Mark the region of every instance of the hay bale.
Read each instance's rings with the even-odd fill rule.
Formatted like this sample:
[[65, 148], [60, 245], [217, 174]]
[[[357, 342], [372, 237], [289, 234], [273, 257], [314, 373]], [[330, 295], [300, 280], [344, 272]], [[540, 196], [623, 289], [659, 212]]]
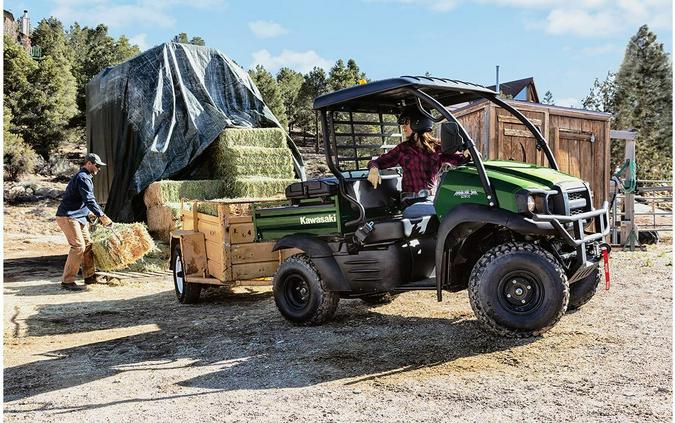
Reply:
[[197, 212], [214, 216], [218, 216], [218, 209], [220, 204], [227, 204], [229, 216], [231, 217], [246, 216], [252, 216], [252, 203], [269, 202], [286, 202], [285, 196], [279, 196], [263, 198], [245, 197], [215, 199], [204, 202], [197, 202]]
[[146, 190], [144, 196], [145, 205], [148, 207], [173, 203], [179, 203], [182, 198], [188, 199], [204, 200], [223, 197], [226, 190], [227, 182], [223, 180], [196, 180], [182, 181], [165, 180], [152, 183]]
[[293, 156], [287, 145], [287, 137], [284, 131], [278, 128], [253, 128], [251, 129], [225, 129], [209, 148], [204, 155], [206, 159], [200, 173], [214, 179], [230, 179], [245, 176], [262, 176], [282, 178], [294, 178]]
[[229, 187], [228, 197], [234, 198], [239, 197], [272, 198], [281, 196], [285, 194], [285, 188], [292, 183], [296, 182], [299, 180], [288, 178], [276, 178], [257, 176], [252, 177], [239, 177], [235, 179], [233, 184]]
[[211, 166], [213, 170], [213, 177], [222, 179], [245, 176], [262, 176], [282, 178], [292, 178], [294, 175], [294, 170], [291, 152], [288, 148], [275, 148], [248, 146], [233, 146], [221, 145], [220, 148], [213, 152]]
[[149, 232], [155, 237], [163, 241], [168, 241], [170, 237], [170, 232], [181, 227], [181, 214], [180, 203], [169, 203], [165, 205], [154, 205], [147, 208], [147, 224]]
[[114, 223], [112, 228], [98, 226], [92, 234], [92, 248], [96, 267], [101, 270], [117, 270], [122, 269], [137, 261], [156, 247], [144, 224], [140, 223], [125, 224], [119, 223]]
[[234, 128], [229, 128], [224, 130], [215, 142], [219, 144], [224, 144], [230, 146], [252, 146], [272, 148], [286, 148], [287, 144], [286, 135], [284, 131], [279, 128], [250, 128], [246, 129]]

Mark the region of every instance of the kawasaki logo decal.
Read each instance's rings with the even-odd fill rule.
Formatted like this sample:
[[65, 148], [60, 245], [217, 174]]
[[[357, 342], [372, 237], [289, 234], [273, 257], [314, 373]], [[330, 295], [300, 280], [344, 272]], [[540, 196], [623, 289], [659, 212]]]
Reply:
[[305, 225], [311, 224], [334, 223], [336, 222], [336, 214], [332, 214], [328, 215], [315, 217], [311, 217], [301, 216], [300, 219], [300, 224]]
[[463, 191], [456, 191], [454, 194], [455, 197], [459, 197], [464, 199], [469, 198], [478, 194], [477, 190], [465, 190]]

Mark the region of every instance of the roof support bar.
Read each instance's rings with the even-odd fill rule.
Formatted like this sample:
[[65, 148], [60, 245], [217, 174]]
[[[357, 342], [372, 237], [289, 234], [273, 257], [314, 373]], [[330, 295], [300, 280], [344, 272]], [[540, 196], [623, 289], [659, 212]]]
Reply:
[[482, 160], [473, 140], [460, 123], [445, 107], [430, 95], [418, 89], [410, 89], [411, 92], [419, 99], [427, 103], [434, 108], [444, 117], [449, 121], [457, 124], [462, 136], [466, 141], [467, 148], [478, 171], [479, 177], [483, 186], [486, 197], [491, 207], [498, 207], [498, 201], [488, 177]]

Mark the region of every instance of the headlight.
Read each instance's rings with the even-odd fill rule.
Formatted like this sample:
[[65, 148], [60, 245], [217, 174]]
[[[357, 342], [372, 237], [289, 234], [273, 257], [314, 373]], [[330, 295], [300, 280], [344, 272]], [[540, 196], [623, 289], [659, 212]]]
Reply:
[[529, 212], [533, 213], [535, 210], [536, 206], [534, 197], [532, 195], [528, 195], [527, 200], [527, 207], [529, 211]]

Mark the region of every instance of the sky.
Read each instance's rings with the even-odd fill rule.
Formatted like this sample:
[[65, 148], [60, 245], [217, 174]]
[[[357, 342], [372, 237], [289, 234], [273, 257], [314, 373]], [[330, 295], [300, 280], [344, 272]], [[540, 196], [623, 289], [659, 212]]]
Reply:
[[627, 42], [642, 24], [648, 24], [668, 53], [672, 53], [672, 2], [667, 0], [343, 0], [339, 1], [305, 0], [287, 1], [185, 0], [152, 1], [148, 0], [42, 0], [38, 1], [4, 1], [4, 7], [19, 17], [24, 9], [28, 10], [33, 28], [43, 17], [56, 16], [68, 27], [75, 22], [88, 26], [104, 23], [114, 37], [125, 35], [144, 50], [170, 40], [180, 32], [202, 37], [208, 46], [218, 49], [247, 69], [261, 63], [274, 74], [280, 67], [286, 66], [304, 73], [316, 65], [329, 70], [336, 60], [353, 58], [371, 80], [407, 75], [431, 75], [489, 85], [495, 84], [495, 66], [500, 65], [500, 82], [533, 76], [540, 98], [550, 89], [557, 105], [578, 107], [596, 78], [604, 79], [609, 71], [617, 71], [621, 63]]

